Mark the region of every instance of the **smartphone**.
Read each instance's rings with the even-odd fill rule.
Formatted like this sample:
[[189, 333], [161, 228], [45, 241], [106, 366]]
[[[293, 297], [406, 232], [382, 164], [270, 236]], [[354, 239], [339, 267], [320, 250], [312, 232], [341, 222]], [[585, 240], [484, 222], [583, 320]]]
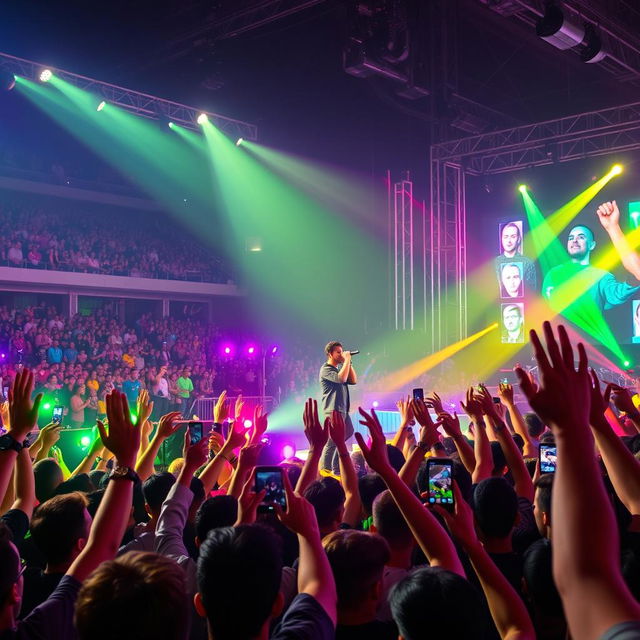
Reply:
[[412, 392], [413, 398], [415, 400], [424, 400], [424, 390], [421, 388], [414, 388]]
[[62, 420], [63, 412], [63, 407], [61, 406], [55, 406], [53, 410], [52, 418], [52, 422], [55, 424], [61, 424]]
[[30, 447], [35, 441], [37, 439], [38, 433], [34, 432], [30, 432], [25, 438], [23, 442], [23, 446], [26, 448]]
[[5, 400], [8, 400], [9, 394], [9, 386], [5, 386], [4, 388], [3, 386], [3, 396]]
[[498, 397], [492, 397], [493, 403], [496, 404], [500, 404], [501, 402], [500, 398]]
[[428, 488], [427, 495], [428, 503], [440, 505], [450, 511], [454, 511], [453, 476], [453, 463], [451, 459], [445, 458], [429, 458], [427, 462]]
[[276, 466], [257, 466], [255, 472], [255, 493], [266, 490], [266, 495], [257, 510], [261, 513], [266, 513], [275, 511], [274, 505], [277, 504], [284, 510], [286, 510], [286, 495], [283, 477], [284, 470], [280, 467]]
[[557, 468], [557, 446], [554, 444], [540, 444], [539, 447], [540, 473], [554, 473]]
[[198, 443], [203, 437], [204, 433], [203, 422], [189, 421], [188, 423], [188, 427], [190, 435], [190, 440], [192, 445]]
[[501, 379], [501, 383], [504, 384], [508, 384], [509, 382], [508, 383], [508, 379], [509, 378], [505, 377]]

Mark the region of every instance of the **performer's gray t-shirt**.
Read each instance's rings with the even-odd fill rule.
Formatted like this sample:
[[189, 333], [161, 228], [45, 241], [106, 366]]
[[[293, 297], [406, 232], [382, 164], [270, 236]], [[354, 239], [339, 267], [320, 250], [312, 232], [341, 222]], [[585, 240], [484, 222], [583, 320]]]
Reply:
[[350, 409], [350, 402], [348, 384], [347, 382], [343, 383], [339, 381], [338, 375], [343, 365], [336, 367], [325, 362], [320, 369], [319, 377], [322, 393], [322, 410], [325, 415], [330, 414], [333, 410], [338, 411], [344, 414], [348, 414]]

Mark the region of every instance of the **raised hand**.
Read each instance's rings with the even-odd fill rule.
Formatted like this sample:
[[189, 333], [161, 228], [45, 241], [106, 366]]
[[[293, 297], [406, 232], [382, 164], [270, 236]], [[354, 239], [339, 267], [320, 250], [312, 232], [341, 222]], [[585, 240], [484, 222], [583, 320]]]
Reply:
[[602, 393], [599, 378], [594, 370], [590, 369], [589, 373], [591, 378], [590, 393], [590, 410], [589, 423], [592, 428], [597, 429], [603, 426], [609, 427], [605, 417], [605, 412], [609, 406], [609, 398], [611, 394], [611, 384], [606, 387], [604, 394]]
[[245, 403], [242, 394], [239, 394], [236, 399], [235, 403], [234, 412], [234, 419], [239, 421], [242, 417]]
[[420, 442], [426, 444], [430, 448], [439, 441], [439, 435], [437, 431], [437, 425], [432, 419], [430, 415], [425, 401], [418, 399], [414, 399], [411, 404], [417, 421], [421, 426], [420, 433]]
[[503, 416], [501, 416], [493, 399], [486, 387], [480, 386], [477, 391], [474, 392], [474, 399], [481, 404], [483, 414], [496, 419], [502, 419]]
[[355, 437], [366, 461], [369, 467], [381, 475], [388, 471], [392, 468], [389, 462], [386, 441], [383, 431], [374, 409], [372, 409], [370, 414], [359, 407], [359, 411], [363, 419], [359, 422], [368, 428], [371, 438], [370, 444], [367, 446], [362, 435], [356, 431]]
[[474, 424], [481, 424], [483, 417], [483, 408], [481, 403], [474, 396], [474, 390], [472, 386], [467, 389], [465, 402], [459, 401], [462, 408]]
[[442, 412], [437, 415], [446, 434], [450, 437], [455, 439], [455, 438], [460, 436], [462, 432], [461, 431], [460, 422], [458, 416], [456, 412], [452, 415], [447, 412]]
[[320, 424], [318, 414], [317, 401], [310, 397], [305, 403], [303, 418], [305, 435], [310, 445], [310, 451], [321, 451], [327, 442], [329, 435], [329, 418], [326, 419], [324, 425]]
[[191, 476], [200, 467], [204, 465], [207, 460], [208, 454], [208, 439], [202, 438], [194, 444], [191, 444], [191, 439], [189, 429], [187, 429], [185, 433], [183, 447], [183, 455], [185, 462], [184, 468], [189, 470]]
[[282, 474], [286, 497], [287, 506], [286, 513], [278, 503], [274, 505], [278, 517], [285, 526], [295, 533], [303, 537], [308, 539], [319, 535], [319, 531], [315, 511], [313, 507], [304, 497], [297, 493], [293, 492], [287, 472]]
[[264, 409], [262, 405], [258, 405], [254, 408], [253, 423], [253, 430], [250, 440], [252, 444], [257, 444], [261, 442], [262, 437], [267, 430], [268, 426], [268, 414], [264, 413]]
[[238, 468], [249, 469], [254, 468], [257, 464], [260, 453], [264, 445], [260, 442], [255, 444], [250, 444], [243, 447], [240, 451], [238, 459]]
[[425, 402], [426, 406], [433, 408], [436, 414], [440, 414], [444, 412], [442, 401], [439, 395], [435, 392], [432, 392], [427, 395]]
[[328, 427], [330, 437], [337, 446], [344, 445], [346, 434], [346, 428], [344, 419], [341, 413], [337, 411], [333, 411], [330, 420]]
[[97, 421], [98, 430], [103, 443], [114, 455], [119, 465], [134, 468], [141, 439], [139, 423], [133, 424], [126, 395], [115, 390], [106, 396], [106, 405], [108, 421], [108, 434], [104, 422]]
[[497, 395], [500, 399], [503, 405], [508, 406], [514, 403], [514, 391], [512, 385], [507, 383], [500, 383], [498, 388]]
[[456, 482], [453, 480], [454, 508], [453, 513], [439, 505], [430, 505], [430, 508], [435, 511], [442, 517], [454, 538], [458, 540], [464, 548], [468, 548], [478, 541], [475, 529], [473, 511], [462, 495]]
[[245, 445], [247, 441], [247, 435], [251, 428], [245, 428], [242, 421], [236, 420], [230, 425], [225, 444], [225, 447], [232, 450]]
[[181, 419], [181, 412], [174, 411], [164, 415], [160, 419], [157, 431], [156, 436], [164, 440], [174, 434], [181, 425], [178, 421]]
[[608, 394], [613, 404], [619, 411], [623, 411], [628, 414], [636, 414], [638, 410], [633, 402], [631, 393], [625, 388], [613, 383], [608, 383], [607, 388]]
[[254, 491], [255, 479], [255, 468], [245, 483], [242, 489], [238, 502], [238, 514], [235, 526], [242, 524], [252, 524], [256, 521], [257, 509], [264, 499], [266, 495], [266, 488], [257, 493]]
[[613, 228], [620, 225], [620, 213], [616, 201], [602, 203], [598, 208], [596, 212], [600, 222], [605, 229]]
[[400, 414], [400, 418], [401, 426], [404, 427], [408, 426], [412, 421], [414, 417], [412, 408], [411, 404], [411, 400], [408, 395], [407, 398], [403, 398], [398, 401], [396, 405]]
[[574, 431], [583, 432], [589, 421], [591, 404], [592, 381], [589, 375], [587, 355], [583, 345], [578, 343], [579, 367], [575, 370], [573, 349], [566, 331], [561, 324], [558, 328], [559, 345], [549, 322], [544, 322], [543, 329], [547, 346], [546, 351], [536, 332], [532, 329], [530, 336], [540, 373], [540, 389], [534, 389], [526, 373], [521, 369], [516, 370], [522, 390], [532, 408], [544, 422], [557, 428], [562, 432]]
[[136, 422], [137, 425], [143, 425], [143, 430], [145, 422], [147, 422], [152, 412], [154, 403], [150, 399], [148, 390], [144, 389], [139, 393], [137, 400], [136, 413], [137, 417]]
[[224, 444], [224, 440], [221, 434], [214, 431], [210, 432], [208, 448], [216, 454], [221, 449]]
[[214, 407], [213, 416], [214, 414], [214, 422], [221, 424], [229, 417], [229, 404], [226, 400], [227, 393], [225, 389], [218, 398]]
[[42, 449], [46, 454], [60, 438], [61, 425], [54, 423], [50, 423], [41, 430], [39, 436], [42, 442]]
[[37, 423], [38, 411], [43, 396], [42, 392], [38, 394], [33, 402], [31, 399], [34, 388], [34, 374], [28, 369], [24, 368], [17, 372], [15, 379], [12, 386], [9, 391], [9, 427], [8, 431], [15, 440], [22, 443], [29, 432], [31, 432]]

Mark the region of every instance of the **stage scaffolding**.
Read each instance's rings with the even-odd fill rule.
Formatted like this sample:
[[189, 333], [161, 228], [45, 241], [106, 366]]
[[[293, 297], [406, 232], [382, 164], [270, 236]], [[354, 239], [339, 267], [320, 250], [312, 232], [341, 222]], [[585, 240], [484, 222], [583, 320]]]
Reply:
[[465, 197], [466, 179], [468, 175], [477, 176], [512, 172], [522, 169], [640, 149], [640, 102], [594, 111], [435, 144], [430, 147], [430, 215], [432, 234], [429, 277], [424, 284], [424, 296], [431, 299], [430, 327], [429, 319], [425, 319], [425, 331], [431, 331], [433, 352], [467, 336], [466, 202]]
[[257, 141], [258, 129], [256, 125], [192, 107], [90, 78], [36, 62], [0, 53], [0, 68], [13, 74], [37, 82], [43, 69], [49, 69], [59, 77], [80, 89], [94, 93], [96, 97], [136, 115], [154, 120], [171, 121], [181, 126], [198, 131], [202, 128], [197, 123], [198, 115], [206, 112], [210, 121], [220, 130], [234, 140], [240, 138]]

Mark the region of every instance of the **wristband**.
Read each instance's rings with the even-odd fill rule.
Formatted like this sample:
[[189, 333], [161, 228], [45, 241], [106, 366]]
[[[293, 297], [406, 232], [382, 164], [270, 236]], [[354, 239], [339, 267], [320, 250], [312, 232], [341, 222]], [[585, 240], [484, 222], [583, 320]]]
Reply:
[[431, 447], [430, 447], [428, 443], [424, 442], [420, 442], [417, 444], [417, 448], [418, 448], [424, 453], [428, 452]]

